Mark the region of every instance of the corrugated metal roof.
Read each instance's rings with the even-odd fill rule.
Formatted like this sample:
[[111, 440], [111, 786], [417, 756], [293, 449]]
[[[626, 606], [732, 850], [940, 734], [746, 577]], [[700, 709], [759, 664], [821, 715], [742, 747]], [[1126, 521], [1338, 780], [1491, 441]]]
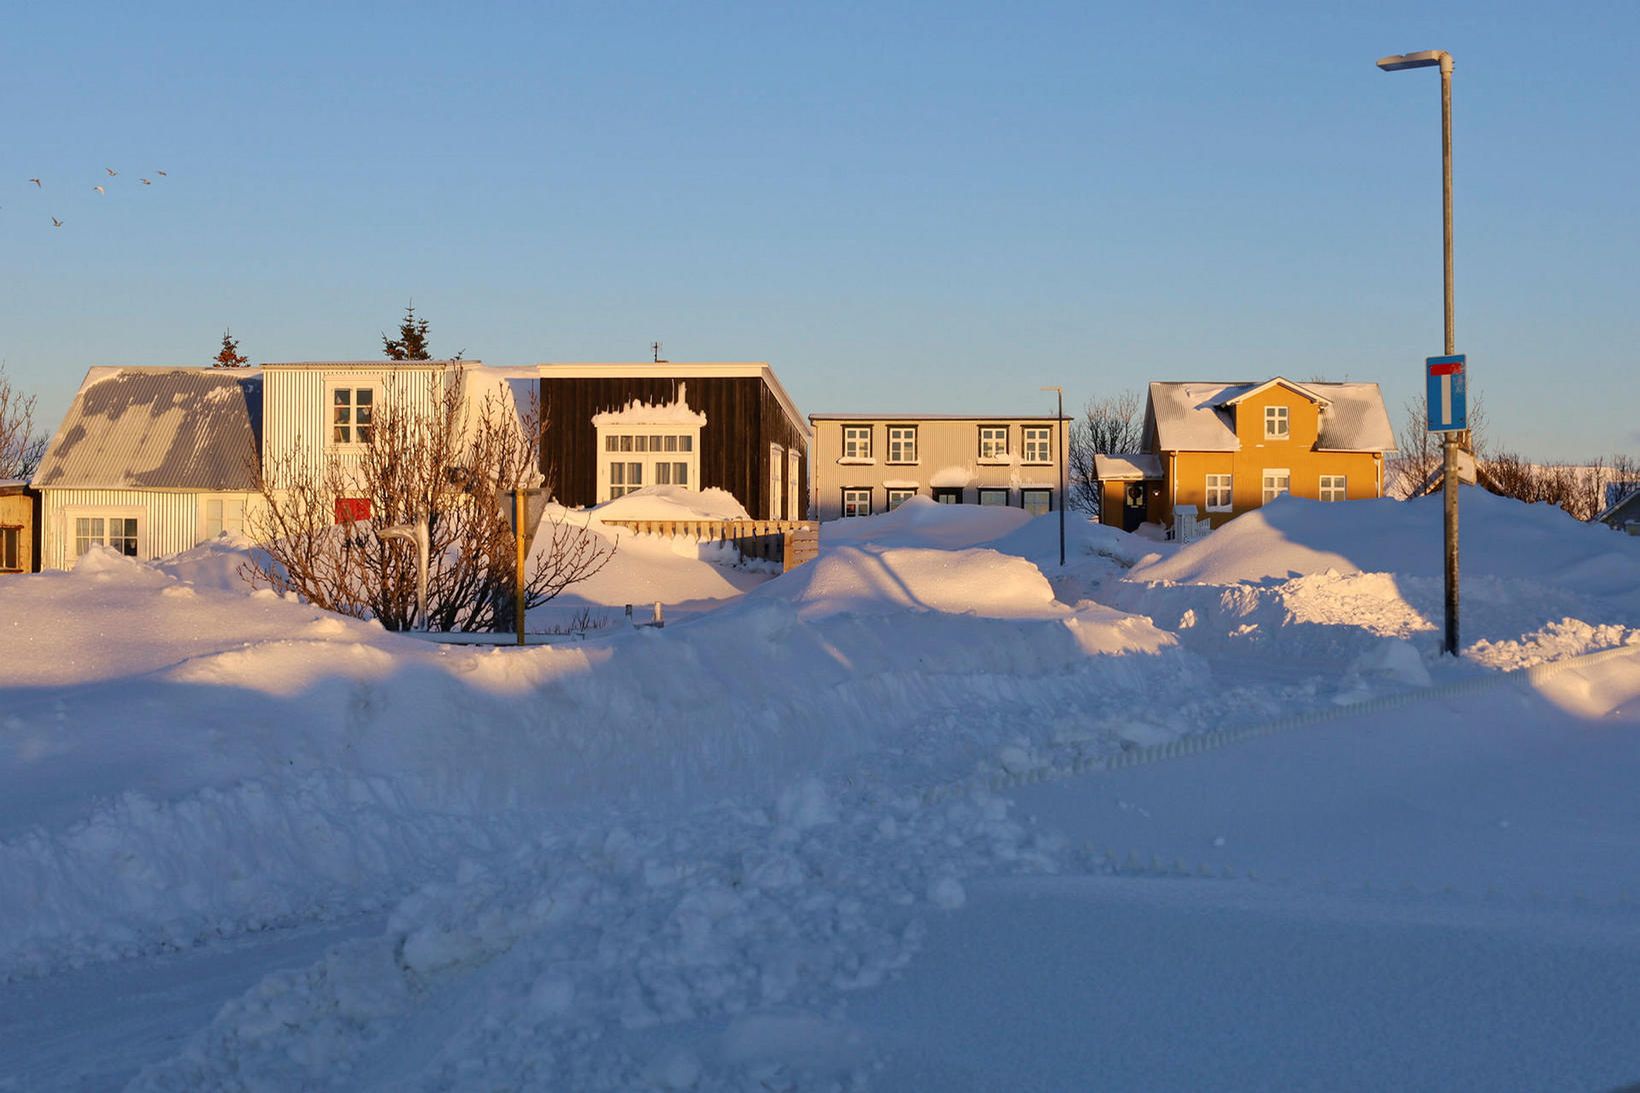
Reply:
[[[1146, 424], [1155, 431], [1146, 439], [1161, 451], [1234, 451], [1240, 448], [1228, 404], [1273, 381], [1253, 383], [1244, 382], [1151, 382]], [[1377, 383], [1313, 382], [1301, 385], [1304, 393], [1324, 400], [1317, 450], [1395, 451], [1393, 430]]]
[[255, 459], [259, 450], [262, 378], [258, 369], [142, 368], [96, 368], [89, 371], [31, 483], [37, 488], [148, 489], [247, 491], [256, 489]]

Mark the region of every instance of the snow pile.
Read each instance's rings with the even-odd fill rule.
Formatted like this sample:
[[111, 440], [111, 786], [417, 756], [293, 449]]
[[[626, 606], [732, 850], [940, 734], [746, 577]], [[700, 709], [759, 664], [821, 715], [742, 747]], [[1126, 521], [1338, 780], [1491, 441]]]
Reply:
[[598, 520], [677, 520], [681, 521], [749, 519], [749, 515], [736, 498], [727, 491], [716, 487], [698, 491], [681, 486], [649, 486], [601, 504], [591, 510]]
[[868, 541], [887, 544], [944, 548], [965, 547], [995, 539], [1017, 529], [1033, 519], [1025, 509], [1002, 506], [955, 505], [940, 504], [927, 497], [911, 497], [891, 511], [866, 517], [854, 517], [827, 522], [822, 529], [823, 544], [850, 544]]
[[939, 550], [926, 548], [828, 545], [817, 559], [796, 570], [767, 592], [798, 604], [801, 618], [810, 619], [836, 613], [871, 614], [929, 611], [973, 614], [992, 618], [1051, 617], [1066, 614], [1065, 606], [1056, 602], [1052, 589], [1038, 568], [1021, 559], [982, 549]]
[[720, 806], [668, 824], [618, 823], [547, 835], [494, 863], [466, 862], [450, 881], [428, 886], [396, 908], [383, 936], [343, 946], [311, 969], [273, 976], [224, 1011], [177, 1059], [143, 1073], [133, 1089], [214, 1089], [235, 1083], [268, 1088], [347, 1089], [360, 1087], [629, 1089], [638, 1088], [793, 1088], [859, 1083], [869, 1077], [869, 1037], [840, 1018], [838, 1003], [847, 994], [880, 985], [910, 960], [921, 942], [926, 917], [960, 908], [971, 875], [1055, 871], [1060, 845], [1012, 821], [998, 799], [982, 795], [929, 806], [906, 794], [834, 793], [813, 779], [793, 784], [768, 805]]

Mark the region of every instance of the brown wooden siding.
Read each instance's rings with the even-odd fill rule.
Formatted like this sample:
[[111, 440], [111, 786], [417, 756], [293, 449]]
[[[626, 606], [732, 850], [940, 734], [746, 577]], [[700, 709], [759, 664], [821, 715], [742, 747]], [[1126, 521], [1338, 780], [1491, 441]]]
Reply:
[[[675, 401], [679, 384], [687, 385], [686, 400], [690, 408], [707, 416], [700, 436], [700, 488], [722, 488], [734, 495], [754, 518], [767, 514], [768, 444], [802, 447], [802, 433], [788, 421], [778, 402], [760, 377], [640, 377], [542, 378], [541, 387], [542, 408], [549, 422], [542, 440], [542, 465], [559, 502], [573, 507], [597, 503], [597, 432], [591, 420], [597, 413], [620, 410], [633, 400], [666, 404]], [[798, 488], [806, 495], [806, 461]]]

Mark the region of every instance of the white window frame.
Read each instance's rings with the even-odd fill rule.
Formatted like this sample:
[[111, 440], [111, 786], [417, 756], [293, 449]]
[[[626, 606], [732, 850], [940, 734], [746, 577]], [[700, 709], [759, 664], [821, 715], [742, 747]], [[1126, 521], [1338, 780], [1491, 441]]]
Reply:
[[[1321, 501], [1330, 502], [1343, 501], [1347, 499], [1347, 475], [1338, 475], [1324, 474], [1319, 476], [1318, 491], [1318, 496]], [[1328, 496], [1335, 491], [1337, 496]]]
[[[1233, 474], [1225, 474], [1207, 473], [1204, 482], [1204, 512], [1228, 512], [1233, 510]], [[1223, 502], [1215, 503], [1214, 499], [1216, 491], [1222, 491]]]
[[899, 487], [885, 488], [886, 502], [885, 511], [892, 511], [907, 500], [918, 495], [920, 491], [916, 488]]
[[[1023, 426], [1022, 431], [1022, 450], [1023, 462], [1027, 465], [1050, 465], [1053, 461], [1052, 428], [1045, 426]], [[1033, 456], [1033, 449], [1039, 450]]]
[[[329, 380], [325, 383], [324, 433], [326, 449], [359, 452], [368, 445], [369, 439], [358, 439], [358, 391], [370, 391], [370, 423], [361, 427], [370, 430], [372, 438], [381, 406], [381, 388], [378, 383], [346, 378]], [[347, 422], [338, 422], [336, 396], [337, 391], [350, 391]], [[336, 440], [337, 427], [346, 427], [349, 431], [349, 440]]]
[[[1005, 487], [978, 487], [976, 503], [980, 505], [999, 505], [1005, 507], [1009, 505], [1009, 489]], [[1001, 494], [1002, 498], [1000, 502], [989, 502], [985, 499], [988, 494]]]
[[[206, 494], [199, 497], [197, 505], [197, 521], [196, 538], [200, 543], [215, 540], [224, 530], [230, 530], [240, 535], [244, 535], [249, 513], [249, 496], [242, 494]], [[220, 526], [216, 532], [211, 531], [212, 521], [210, 510], [213, 503], [221, 506]]]
[[[24, 549], [23, 526], [6, 524], [0, 526], [0, 572], [21, 572], [23, 568]], [[12, 544], [10, 565], [7, 561], [4, 541], [9, 536]]]
[[842, 425], [841, 430], [842, 441], [841, 458], [847, 462], [875, 462], [873, 454], [873, 425]]
[[1267, 405], [1264, 409], [1264, 439], [1287, 440], [1291, 435], [1291, 418], [1289, 406], [1281, 405]]
[[1054, 489], [1047, 487], [1023, 487], [1020, 491], [1020, 508], [1030, 510], [1028, 495], [1041, 494], [1046, 496], [1046, 506], [1041, 513], [1035, 515], [1043, 515], [1054, 511]]
[[769, 448], [768, 475], [769, 490], [768, 499], [768, 518], [775, 520], [782, 518], [785, 505], [784, 488], [786, 469], [785, 449], [781, 445], [771, 444]]
[[918, 461], [918, 427], [914, 425], [889, 425], [887, 429], [887, 464], [892, 465], [916, 465]]
[[789, 520], [799, 520], [800, 500], [801, 459], [802, 454], [798, 449], [792, 448], [787, 451], [787, 511], [786, 515]]
[[[843, 487], [842, 492], [842, 502], [840, 513], [842, 517], [847, 518], [872, 515], [872, 490], [868, 487]], [[851, 507], [857, 510], [851, 512]], [[863, 505], [861, 498], [863, 494]]]
[[[1291, 493], [1291, 471], [1286, 468], [1265, 468], [1262, 473], [1261, 484], [1261, 504], [1266, 504], [1283, 495]], [[1274, 478], [1278, 478], [1282, 481], [1279, 487], [1271, 484]]]
[[[679, 422], [651, 423], [621, 421], [596, 426], [597, 502], [602, 503], [649, 486], [664, 484], [700, 490], [700, 425]], [[632, 482], [632, 466], [638, 467], [638, 483]]]
[[107, 545], [109, 540], [107, 524], [109, 520], [135, 520], [135, 533], [132, 537], [135, 553], [127, 556], [143, 559], [149, 556], [147, 538], [148, 531], [146, 513], [139, 507], [77, 507], [64, 509], [66, 555], [70, 564], [85, 553], [80, 547], [78, 521], [84, 519], [99, 519], [105, 521], [100, 538], [91, 539], [86, 548], [92, 543]]
[[[982, 463], [1007, 462], [1010, 452], [1009, 434], [1011, 430], [1005, 425], [979, 425], [978, 430], [978, 458]], [[1000, 434], [1000, 438], [987, 435], [988, 434]], [[993, 446], [1000, 440], [1000, 447]]]

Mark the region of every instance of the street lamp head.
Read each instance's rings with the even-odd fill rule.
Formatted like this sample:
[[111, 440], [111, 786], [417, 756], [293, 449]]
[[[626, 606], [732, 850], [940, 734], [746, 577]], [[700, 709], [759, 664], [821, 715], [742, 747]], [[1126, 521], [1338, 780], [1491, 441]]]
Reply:
[[1409, 69], [1450, 65], [1451, 61], [1450, 54], [1443, 50], [1428, 50], [1417, 52], [1386, 56], [1376, 62], [1378, 67], [1387, 72]]

